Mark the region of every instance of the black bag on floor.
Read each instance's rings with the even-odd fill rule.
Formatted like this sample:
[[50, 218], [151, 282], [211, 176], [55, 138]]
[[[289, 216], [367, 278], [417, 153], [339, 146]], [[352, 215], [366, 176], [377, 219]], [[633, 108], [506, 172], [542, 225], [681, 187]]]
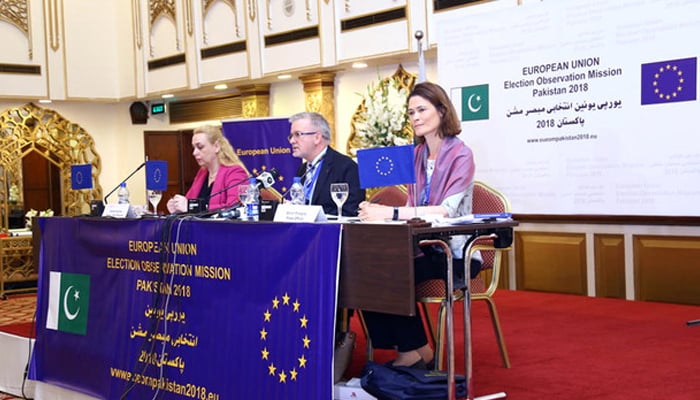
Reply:
[[[448, 394], [447, 375], [446, 371], [425, 370], [407, 367], [386, 366], [369, 361], [362, 372], [361, 385], [364, 390], [379, 400], [445, 400]], [[465, 398], [467, 394], [466, 380], [464, 376], [456, 375], [456, 398]]]

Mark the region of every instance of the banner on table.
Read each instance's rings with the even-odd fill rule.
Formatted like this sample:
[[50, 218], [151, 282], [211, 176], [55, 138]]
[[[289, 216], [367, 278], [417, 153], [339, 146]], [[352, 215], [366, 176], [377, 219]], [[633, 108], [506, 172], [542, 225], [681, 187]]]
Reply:
[[108, 220], [51, 218], [40, 220], [41, 246], [36, 339], [30, 375], [34, 379], [62, 386], [100, 398], [152, 399], [160, 391], [167, 398], [237, 399], [241, 398], [290, 399], [332, 398], [332, 370], [340, 226], [327, 224], [253, 224], [168, 220]]

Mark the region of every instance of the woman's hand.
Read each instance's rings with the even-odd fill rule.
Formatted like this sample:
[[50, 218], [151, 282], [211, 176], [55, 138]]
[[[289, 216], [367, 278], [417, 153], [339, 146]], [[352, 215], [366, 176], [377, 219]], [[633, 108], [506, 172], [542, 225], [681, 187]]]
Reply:
[[183, 212], [187, 212], [187, 199], [184, 195], [177, 194], [167, 201], [167, 208], [170, 213]]
[[361, 221], [373, 221], [391, 219], [393, 214], [393, 208], [391, 207], [363, 201], [359, 206], [358, 216]]

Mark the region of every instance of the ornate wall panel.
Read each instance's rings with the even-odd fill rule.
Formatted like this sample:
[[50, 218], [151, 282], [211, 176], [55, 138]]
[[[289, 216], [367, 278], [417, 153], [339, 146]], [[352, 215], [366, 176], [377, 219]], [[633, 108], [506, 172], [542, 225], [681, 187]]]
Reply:
[[634, 259], [635, 285], [638, 300], [657, 301], [700, 305], [700, 237], [655, 235], [635, 235], [633, 239]]
[[586, 240], [584, 234], [551, 233], [547, 232], [521, 232], [517, 231], [515, 237], [516, 277], [516, 288], [522, 290], [532, 290], [587, 295], [586, 261]]
[[202, 0], [201, 36], [198, 40], [200, 49], [197, 57], [199, 61], [199, 73], [200, 84], [215, 83], [248, 77], [250, 68], [249, 46], [246, 26], [245, 9], [245, 3], [241, 0]]
[[339, 22], [339, 30], [336, 34], [336, 41], [339, 61], [351, 60], [359, 58], [383, 55], [408, 51], [411, 47], [413, 36], [413, 26], [409, 21], [409, 8], [406, 1], [401, 0], [379, 0], [370, 2], [359, 0], [335, 1], [335, 12]]
[[269, 104], [270, 84], [257, 84], [239, 87], [242, 107], [242, 117], [247, 118], [265, 117], [270, 115], [270, 106]]
[[[0, 204], [3, 214], [2, 228], [6, 228], [8, 224], [7, 218], [9, 206], [8, 201], [8, 188], [13, 184], [17, 185], [22, 193], [22, 157], [31, 152], [36, 152], [58, 167], [61, 171], [62, 215], [77, 215], [89, 212], [89, 204], [92, 199], [102, 199], [102, 189], [98, 182], [101, 169], [101, 162], [92, 138], [82, 127], [64, 118], [54, 111], [42, 108], [30, 103], [24, 106], [7, 110], [0, 115]], [[75, 164], [92, 164], [93, 190], [71, 190], [71, 166]]]
[[624, 243], [624, 235], [618, 234], [594, 234], [595, 268], [596, 296], [601, 297], [626, 298], [625, 285], [625, 266]]
[[331, 129], [331, 146], [335, 148], [335, 136], [336, 132], [335, 127], [335, 73], [329, 72], [307, 75], [300, 78], [303, 82], [305, 97], [305, 111], [313, 112], [317, 112], [323, 115], [327, 120]]
[[28, 53], [29, 59], [33, 59], [33, 54], [31, 28], [29, 16], [29, 0], [5, 0], [0, 2], [0, 21], [4, 21], [14, 26], [24, 33], [27, 39], [28, 45]]

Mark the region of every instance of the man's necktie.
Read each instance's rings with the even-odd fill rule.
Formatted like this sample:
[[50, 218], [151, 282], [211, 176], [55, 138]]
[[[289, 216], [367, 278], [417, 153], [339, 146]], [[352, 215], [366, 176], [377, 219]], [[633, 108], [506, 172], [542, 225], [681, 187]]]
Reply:
[[313, 186], [313, 180], [314, 172], [316, 165], [311, 163], [307, 163], [307, 169], [303, 180], [305, 199], [306, 204], [311, 204], [311, 197], [312, 193], [311, 193]]

